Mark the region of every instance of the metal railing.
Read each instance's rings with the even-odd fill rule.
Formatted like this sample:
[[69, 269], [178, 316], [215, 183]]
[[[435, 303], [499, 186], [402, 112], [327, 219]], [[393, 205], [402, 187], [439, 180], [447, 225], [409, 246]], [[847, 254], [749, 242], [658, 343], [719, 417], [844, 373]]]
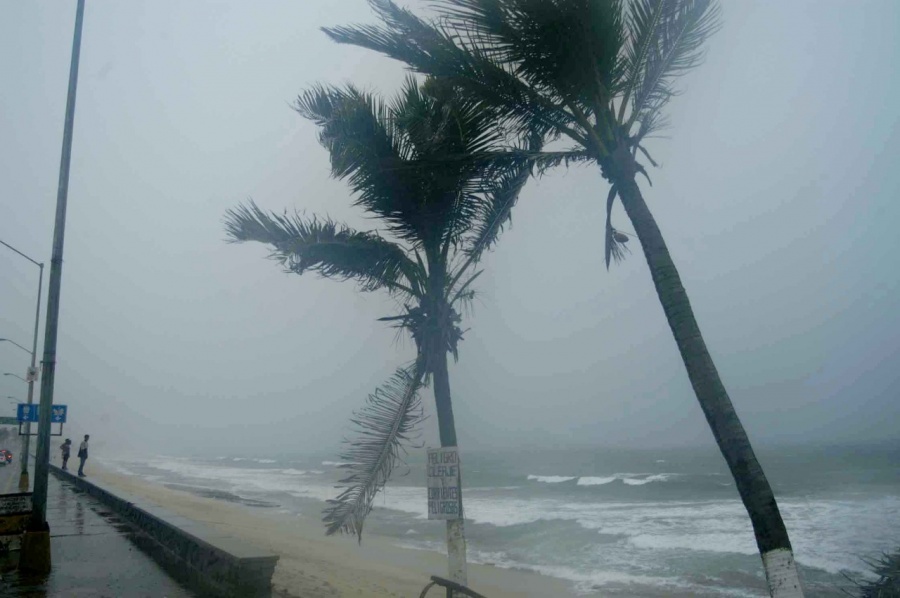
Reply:
[[424, 598], [430, 589], [437, 585], [446, 588], [446, 598], [454, 598], [454, 596], [467, 596], [471, 598], [486, 598], [485, 596], [467, 587], [452, 581], [436, 576], [431, 576], [431, 581], [425, 586], [418, 598]]

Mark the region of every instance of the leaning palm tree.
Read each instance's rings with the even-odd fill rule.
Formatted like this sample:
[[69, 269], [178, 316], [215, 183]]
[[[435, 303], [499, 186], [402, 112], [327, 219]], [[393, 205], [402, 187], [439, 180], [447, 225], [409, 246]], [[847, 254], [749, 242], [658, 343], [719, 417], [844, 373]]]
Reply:
[[[455, 357], [462, 337], [460, 307], [472, 301], [480, 256], [495, 243], [532, 168], [525, 162], [506, 168], [476, 158], [499, 150], [505, 139], [492, 125], [491, 116], [450, 86], [429, 79], [421, 87], [412, 78], [391, 104], [355, 88], [316, 87], [299, 96], [295, 109], [320, 128], [319, 138], [330, 154], [333, 177], [347, 180], [355, 197], [354, 204], [384, 224], [382, 231], [357, 231], [323, 217], [267, 213], [251, 202], [226, 212], [226, 231], [233, 242], [257, 241], [272, 247], [271, 257], [291, 273], [315, 272], [327, 278], [356, 281], [364, 292], [382, 290], [398, 300], [403, 313], [383, 318], [411, 334], [417, 355], [411, 364], [399, 369], [388, 383], [369, 395], [365, 406], [351, 419], [359, 431], [342, 456], [350, 473], [342, 482], [343, 492], [329, 503], [324, 515], [327, 533], [350, 532], [361, 538], [363, 523], [379, 490], [384, 486], [421, 418], [419, 390], [432, 380], [441, 446], [457, 447], [448, 373], [448, 352]], [[458, 583], [466, 584], [463, 519], [446, 521], [451, 578]], [[468, 160], [442, 158], [462, 155], [473, 157]]]
[[751, 520], [772, 596], [801, 596], [791, 545], [772, 491], [708, 351], [677, 270], [636, 178], [647, 173], [641, 161], [656, 165], [643, 143], [667, 124], [663, 109], [676, 92], [675, 81], [701, 62], [704, 43], [719, 27], [719, 10], [715, 0], [431, 0], [436, 16], [424, 19], [388, 0], [369, 0], [382, 24], [328, 28], [324, 31], [335, 41], [369, 48], [406, 63], [414, 71], [445, 79], [464, 90], [503, 126], [523, 136], [535, 135], [547, 142], [564, 138], [575, 145], [570, 150], [536, 155], [515, 151], [492, 159], [513, 164], [532, 159], [542, 168], [573, 162], [595, 163], [611, 186], [606, 197], [605, 266], [626, 256], [628, 236], [612, 225], [612, 208], [619, 199], [641, 244], [658, 295], [699, 402], [732, 475]]

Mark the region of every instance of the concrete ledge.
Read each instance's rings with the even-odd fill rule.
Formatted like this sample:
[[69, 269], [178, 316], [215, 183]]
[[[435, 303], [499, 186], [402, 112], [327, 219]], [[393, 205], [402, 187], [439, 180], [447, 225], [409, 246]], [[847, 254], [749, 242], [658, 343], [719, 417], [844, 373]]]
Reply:
[[97, 499], [125, 520], [133, 524], [156, 542], [162, 550], [150, 550], [153, 556], [168, 566], [186, 567], [188, 576], [205, 587], [210, 593], [218, 596], [263, 597], [271, 595], [271, 580], [279, 556], [260, 550], [236, 539], [209, 529], [201, 524], [179, 516], [161, 507], [148, 503], [141, 504], [141, 499], [105, 487], [100, 483], [76, 476], [51, 464], [50, 469], [54, 475]]

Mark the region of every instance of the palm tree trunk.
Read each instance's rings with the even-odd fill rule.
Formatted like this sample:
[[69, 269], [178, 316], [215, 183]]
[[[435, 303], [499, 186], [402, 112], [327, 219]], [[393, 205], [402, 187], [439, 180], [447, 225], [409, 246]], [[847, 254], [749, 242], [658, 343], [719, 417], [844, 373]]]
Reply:
[[[437, 342], [437, 346], [432, 349], [432, 363], [433, 389], [435, 398], [440, 438], [442, 447], [457, 447], [457, 442], [450, 390], [447, 353], [446, 348]], [[461, 462], [459, 466], [460, 480], [459, 508], [460, 518], [446, 521], [447, 540], [449, 567], [449, 579], [463, 586], [467, 586], [466, 548], [466, 542], [464, 530], [464, 514], [462, 501]]]
[[764, 567], [771, 596], [781, 598], [803, 596], [788, 534], [777, 505], [774, 494], [755, 455], [748, 438], [708, 351], [695, 318], [687, 295], [660, 231], [633, 176], [626, 176], [615, 182], [624, 207], [642, 246], [658, 296], [676, 341], [695, 393], [719, 447], [733, 476], [742, 501], [749, 514]]

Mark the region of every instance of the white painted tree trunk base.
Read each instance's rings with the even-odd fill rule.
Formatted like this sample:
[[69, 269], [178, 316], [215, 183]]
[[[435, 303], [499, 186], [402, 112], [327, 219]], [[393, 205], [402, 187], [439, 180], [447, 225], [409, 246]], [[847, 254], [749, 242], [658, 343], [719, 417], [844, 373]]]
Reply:
[[462, 585], [467, 586], [466, 548], [466, 543], [464, 531], [464, 519], [449, 520], [446, 522], [449, 570], [449, 579]]
[[767, 580], [770, 596], [774, 598], [803, 598], [803, 593], [792, 551], [788, 549], [780, 548], [762, 554], [762, 559]]

